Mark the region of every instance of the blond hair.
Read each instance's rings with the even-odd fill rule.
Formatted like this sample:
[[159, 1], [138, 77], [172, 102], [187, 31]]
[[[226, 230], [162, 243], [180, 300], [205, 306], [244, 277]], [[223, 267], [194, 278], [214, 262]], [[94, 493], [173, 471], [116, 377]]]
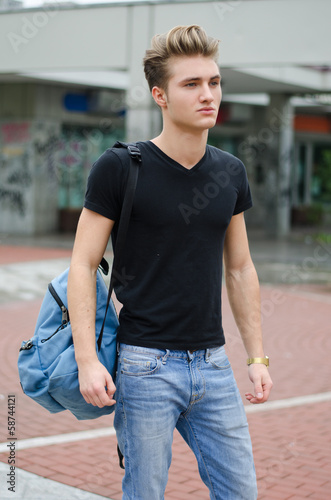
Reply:
[[197, 25], [192, 25], [188, 26], [176, 26], [167, 33], [160, 35], [155, 35], [152, 39], [151, 48], [146, 51], [143, 61], [145, 76], [151, 91], [154, 86], [162, 88], [166, 91], [170, 73], [169, 61], [172, 57], [201, 55], [212, 58], [217, 64], [218, 56], [218, 50], [219, 40], [208, 36], [203, 28]]

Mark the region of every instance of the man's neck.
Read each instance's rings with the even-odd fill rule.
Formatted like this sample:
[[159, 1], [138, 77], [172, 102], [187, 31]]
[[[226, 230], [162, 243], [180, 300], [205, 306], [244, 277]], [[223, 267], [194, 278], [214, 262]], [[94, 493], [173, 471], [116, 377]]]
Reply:
[[195, 134], [177, 131], [176, 135], [163, 129], [162, 133], [151, 141], [168, 156], [189, 170], [198, 163], [205, 154], [206, 146], [208, 135], [208, 130]]

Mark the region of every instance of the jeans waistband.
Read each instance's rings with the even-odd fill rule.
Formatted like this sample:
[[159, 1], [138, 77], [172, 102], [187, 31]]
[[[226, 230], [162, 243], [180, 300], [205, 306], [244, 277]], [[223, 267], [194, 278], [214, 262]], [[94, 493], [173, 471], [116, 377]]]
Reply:
[[131, 345], [120, 343], [118, 346], [118, 353], [122, 349], [127, 350], [133, 352], [149, 353], [158, 356], [162, 357], [162, 359], [166, 359], [169, 357], [182, 359], [186, 359], [188, 358], [192, 359], [201, 356], [205, 356], [206, 360], [210, 357], [211, 353], [223, 346], [220, 346], [211, 348], [191, 350], [179, 350], [163, 349], [153, 348]]

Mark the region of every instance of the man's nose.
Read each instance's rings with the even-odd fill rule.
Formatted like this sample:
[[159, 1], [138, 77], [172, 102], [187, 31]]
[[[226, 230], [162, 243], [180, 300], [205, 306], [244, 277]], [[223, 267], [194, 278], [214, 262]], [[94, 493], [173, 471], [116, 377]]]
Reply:
[[205, 101], [212, 102], [214, 99], [214, 97], [208, 84], [202, 86], [202, 90], [200, 98], [202, 102]]

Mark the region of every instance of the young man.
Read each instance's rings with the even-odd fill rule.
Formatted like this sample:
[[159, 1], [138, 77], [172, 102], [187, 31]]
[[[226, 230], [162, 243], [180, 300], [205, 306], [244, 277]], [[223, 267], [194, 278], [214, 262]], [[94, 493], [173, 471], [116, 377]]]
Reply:
[[153, 140], [139, 143], [142, 160], [122, 265], [130, 279], [125, 287], [117, 288], [117, 297], [123, 305], [118, 335], [119, 357], [116, 385], [96, 356], [94, 324], [95, 308], [95, 275], [114, 224], [119, 218], [129, 163], [126, 150], [108, 150], [96, 162], [90, 174], [84, 208], [79, 222], [72, 259], [68, 289], [70, 310], [81, 391], [87, 402], [99, 406], [116, 404], [114, 423], [120, 448], [125, 458], [125, 476], [123, 480], [123, 499], [128, 500], [163, 500], [171, 458], [172, 433], [176, 427], [197, 457], [201, 478], [209, 489], [211, 498], [219, 500], [252, 500], [257, 498], [254, 464], [244, 408], [225, 351], [221, 315], [222, 263], [224, 257], [226, 282], [230, 303], [249, 358], [248, 374], [254, 389], [245, 396], [253, 404], [267, 401], [272, 385], [263, 348], [260, 320], [259, 284], [249, 251], [243, 213], [252, 203], [244, 166], [236, 157], [207, 145], [208, 130], [215, 125], [221, 98], [220, 73], [217, 65], [218, 41], [207, 36], [203, 29], [197, 26], [173, 28], [168, 34], [154, 37], [144, 60], [145, 74], [155, 101], [162, 111], [163, 131]]

